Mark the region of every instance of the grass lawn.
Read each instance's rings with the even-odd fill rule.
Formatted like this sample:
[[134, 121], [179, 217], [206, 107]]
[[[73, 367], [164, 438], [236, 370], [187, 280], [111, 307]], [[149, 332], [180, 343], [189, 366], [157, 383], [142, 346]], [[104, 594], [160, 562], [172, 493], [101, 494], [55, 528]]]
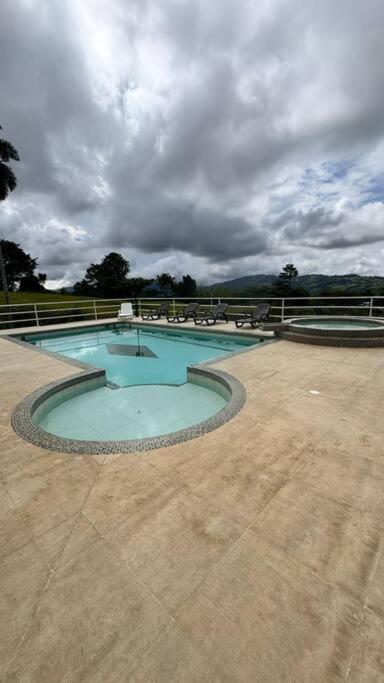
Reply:
[[[94, 318], [93, 297], [82, 297], [66, 294], [26, 292], [10, 292], [11, 312], [6, 308], [0, 308], [0, 328], [27, 326], [35, 324], [35, 310], [33, 304], [36, 304], [40, 325], [53, 324], [84, 320], [90, 320]], [[119, 306], [118, 301], [109, 306], [107, 301], [98, 306], [98, 318], [116, 316]], [[5, 302], [4, 292], [0, 291], [0, 305], [4, 306]]]
[[[95, 319], [93, 300], [97, 302], [97, 319], [102, 320], [103, 318], [116, 317], [120, 306], [119, 301], [102, 301], [95, 297], [88, 297], [48, 292], [43, 293], [31, 292], [10, 292], [11, 312], [6, 308], [0, 308], [0, 329], [11, 327], [34, 326], [36, 322], [35, 303], [37, 309], [39, 324], [44, 325], [72, 322]], [[159, 299], [144, 299], [141, 303], [141, 312], [145, 312], [151, 309], [156, 309], [159, 304]], [[181, 313], [185, 306], [186, 302], [175, 301], [175, 308], [170, 300], [170, 313]], [[228, 313], [237, 315], [250, 309], [245, 306], [228, 307]], [[210, 304], [206, 301], [201, 301], [199, 313], [210, 310]], [[4, 292], [0, 290], [0, 306], [5, 306]]]
[[[44, 303], [53, 302], [69, 302], [73, 305], [76, 305], [79, 301], [84, 300], [92, 299], [92, 297], [83, 297], [67, 294], [61, 294], [49, 292], [39, 293], [41, 292], [9, 292], [10, 304]], [[0, 305], [5, 304], [5, 296], [3, 291], [0, 291]]]

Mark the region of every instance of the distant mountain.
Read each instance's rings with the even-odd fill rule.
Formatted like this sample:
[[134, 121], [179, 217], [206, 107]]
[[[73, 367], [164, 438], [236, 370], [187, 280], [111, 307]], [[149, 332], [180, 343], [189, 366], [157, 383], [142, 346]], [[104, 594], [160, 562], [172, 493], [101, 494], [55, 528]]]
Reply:
[[[356, 274], [334, 275], [311, 274], [299, 276], [293, 280], [294, 287], [300, 287], [304, 289], [309, 293], [315, 295], [325, 290], [341, 290], [354, 292], [365, 295], [377, 293], [381, 295], [384, 294], [384, 277], [376, 276], [361, 276]], [[234, 294], [242, 294], [257, 288], [269, 287], [279, 279], [276, 275], [261, 274], [245, 276], [210, 285], [205, 289], [214, 292], [217, 290], [226, 290]]]
[[272, 285], [276, 279], [278, 279], [276, 275], [260, 274], [256, 275], [250, 275], [237, 278], [210, 285], [206, 288], [213, 289], [217, 287], [231, 289], [236, 290], [242, 290], [246, 288], [265, 285]]

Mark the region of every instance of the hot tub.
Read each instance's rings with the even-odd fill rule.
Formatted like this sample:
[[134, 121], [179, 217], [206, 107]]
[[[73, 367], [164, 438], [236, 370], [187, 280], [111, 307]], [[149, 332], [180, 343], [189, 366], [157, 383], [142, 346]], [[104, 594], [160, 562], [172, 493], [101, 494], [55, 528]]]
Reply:
[[360, 318], [346, 317], [310, 317], [306, 318], [297, 318], [289, 320], [290, 327], [295, 327], [318, 330], [337, 331], [349, 331], [369, 331], [376, 333], [379, 329], [384, 330], [384, 321], [375, 320], [375, 319], [359, 317]]
[[384, 320], [375, 318], [339, 316], [310, 316], [299, 318], [286, 319], [276, 331], [276, 336], [293, 341], [314, 344], [338, 346], [384, 346]]

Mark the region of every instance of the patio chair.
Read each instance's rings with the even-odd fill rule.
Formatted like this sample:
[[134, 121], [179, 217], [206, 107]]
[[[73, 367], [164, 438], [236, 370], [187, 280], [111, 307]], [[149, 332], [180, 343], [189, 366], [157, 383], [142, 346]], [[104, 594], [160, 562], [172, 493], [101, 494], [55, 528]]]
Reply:
[[226, 314], [226, 310], [228, 307], [228, 303], [218, 303], [210, 312], [206, 311], [203, 316], [199, 318], [195, 317], [193, 322], [197, 325], [200, 325], [204, 323], [208, 325], [214, 325], [218, 320], [228, 322], [228, 319]]
[[235, 324], [237, 328], [243, 327], [244, 323], [249, 323], [252, 328], [258, 327], [261, 322], [266, 322], [270, 320], [269, 314], [270, 308], [270, 304], [266, 303], [261, 303], [256, 306], [252, 312], [245, 313], [239, 318], [235, 320]]
[[168, 301], [162, 301], [157, 308], [158, 309], [153, 309], [148, 312], [144, 314], [142, 314], [142, 319], [145, 320], [157, 320], [164, 316], [167, 316], [168, 312], [169, 306], [170, 305]]
[[118, 313], [118, 320], [131, 319], [133, 319], [133, 310], [132, 303], [122, 303], [120, 309]]
[[196, 319], [197, 310], [199, 306], [199, 303], [190, 303], [185, 306], [183, 312], [177, 315], [171, 316], [167, 315], [168, 322], [175, 323], [182, 323], [186, 321], [191, 318]]

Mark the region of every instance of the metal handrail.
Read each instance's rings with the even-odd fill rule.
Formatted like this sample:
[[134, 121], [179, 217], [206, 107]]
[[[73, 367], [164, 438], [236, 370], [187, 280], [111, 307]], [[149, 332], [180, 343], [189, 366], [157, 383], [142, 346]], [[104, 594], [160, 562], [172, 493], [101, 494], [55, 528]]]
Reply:
[[[203, 297], [203, 296], [185, 297], [178, 296], [168, 297], [136, 297], [137, 300], [153, 302], [160, 301], [178, 301], [180, 300], [191, 301], [195, 299], [208, 301], [215, 300], [231, 301], [242, 300], [246, 300], [251, 301], [255, 300], [270, 301], [282, 301], [283, 298], [285, 301], [334, 300], [360, 300], [365, 299], [365, 301], [379, 299], [384, 301], [384, 295], [360, 296], [321, 296], [314, 297], [310, 296], [296, 297], [287, 296], [283, 297], [232, 296], [234, 297], [223, 296]], [[54, 305], [58, 306], [66, 305], [74, 307], [82, 306], [85, 304], [99, 304], [103, 302], [135, 302], [135, 297], [120, 297], [122, 298], [102, 299], [83, 299], [75, 300], [38, 302], [20, 303], [0, 304], [0, 308], [21, 307], [28, 307]]]
[[292, 316], [292, 310], [297, 318], [300, 314], [309, 315], [308, 310], [319, 309], [324, 312], [339, 311], [360, 311], [365, 317], [372, 317], [375, 311], [384, 314], [384, 296], [355, 296], [265, 297], [248, 297], [236, 296], [232, 297], [206, 296], [198, 296], [194, 297], [130, 297], [107, 299], [93, 299], [37, 302], [8, 304], [0, 304], [0, 324], [2, 328], [11, 326], [20, 327], [22, 323], [28, 323], [32, 326], [39, 326], [50, 321], [58, 321], [63, 320], [63, 324], [72, 319], [104, 319], [108, 317], [114, 317], [120, 304], [124, 302], [131, 302], [138, 307], [139, 315], [149, 307], [154, 307], [161, 301], [169, 301], [175, 312], [177, 306], [193, 300], [199, 301], [203, 307], [211, 306], [220, 301], [228, 302], [230, 306], [230, 312], [234, 313], [249, 309], [254, 306], [256, 301], [268, 301], [271, 305], [271, 318], [282, 321]]

